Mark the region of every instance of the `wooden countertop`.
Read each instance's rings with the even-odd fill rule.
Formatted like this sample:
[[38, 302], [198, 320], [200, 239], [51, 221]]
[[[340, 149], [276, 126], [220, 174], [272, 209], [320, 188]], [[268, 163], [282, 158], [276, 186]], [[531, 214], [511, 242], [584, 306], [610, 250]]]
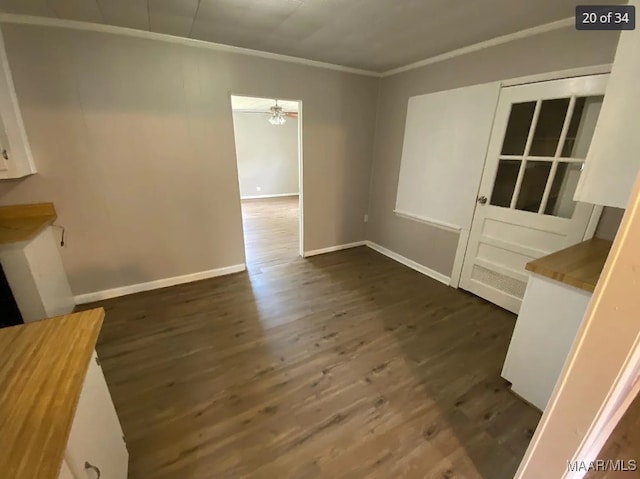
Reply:
[[17, 479], [57, 479], [62, 463], [72, 423], [84, 380], [104, 317], [104, 310], [100, 308], [8, 328], [0, 329], [0, 467], [2, 477]]
[[57, 216], [53, 203], [40, 203], [34, 204], [0, 206], [0, 245], [15, 243], [29, 240], [35, 237], [45, 228], [51, 224], [56, 220]]
[[527, 263], [526, 270], [567, 284], [586, 291], [593, 292], [599, 278], [612, 245], [612, 241], [594, 238]]

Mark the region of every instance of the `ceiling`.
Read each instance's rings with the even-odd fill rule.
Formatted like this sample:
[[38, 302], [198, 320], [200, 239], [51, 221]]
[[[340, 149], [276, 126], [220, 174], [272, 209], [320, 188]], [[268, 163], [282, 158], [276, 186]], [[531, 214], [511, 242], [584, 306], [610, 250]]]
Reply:
[[6, 12], [101, 23], [168, 34], [298, 57], [377, 72], [385, 71], [503, 35], [573, 16], [576, 4], [608, 4], [625, 2], [604, 0], [432, 0], [0, 0], [0, 8]]
[[[270, 112], [270, 108], [275, 105], [275, 99], [240, 96], [232, 96], [232, 110], [237, 111], [266, 112]], [[294, 101], [278, 100], [278, 105], [282, 107], [284, 112], [298, 112], [298, 102]]]

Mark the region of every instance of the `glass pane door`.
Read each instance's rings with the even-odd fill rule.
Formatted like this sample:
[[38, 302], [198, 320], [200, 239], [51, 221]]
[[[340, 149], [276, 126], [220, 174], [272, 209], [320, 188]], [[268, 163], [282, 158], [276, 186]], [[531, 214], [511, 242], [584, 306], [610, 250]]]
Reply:
[[545, 215], [556, 216], [571, 219], [576, 205], [573, 198], [583, 163], [590, 145], [604, 96], [599, 96], [555, 98], [512, 104], [490, 201], [491, 205]]

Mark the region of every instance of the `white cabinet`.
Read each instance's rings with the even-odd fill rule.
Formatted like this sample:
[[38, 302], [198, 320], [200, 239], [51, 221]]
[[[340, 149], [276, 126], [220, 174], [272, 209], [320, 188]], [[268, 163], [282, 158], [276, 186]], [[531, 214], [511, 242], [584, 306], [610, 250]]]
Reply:
[[128, 463], [128, 454], [122, 430], [101, 368], [94, 351], [83, 387], [72, 426], [60, 478], [65, 478], [64, 474], [72, 473], [72, 479], [127, 479]]
[[75, 305], [73, 295], [65, 272], [55, 236], [51, 227], [47, 227], [30, 241], [5, 245], [0, 246], [0, 261], [24, 321], [29, 322], [51, 317], [70, 313]]
[[591, 298], [591, 293], [533, 273], [529, 280], [501, 375], [511, 383], [514, 392], [544, 412], [572, 346]]
[[3, 38], [0, 31], [0, 179], [19, 178], [36, 172], [31, 151], [21, 115], [8, 61]]
[[[640, 96], [638, 92], [640, 73], [640, 29], [622, 32], [601, 111], [577, 190], [574, 199], [577, 201], [623, 208], [627, 207], [631, 192], [640, 168], [640, 135], [638, 129], [638, 117], [640, 113]], [[636, 11], [640, 6], [640, 0], [631, 0], [628, 4], [636, 6]]]

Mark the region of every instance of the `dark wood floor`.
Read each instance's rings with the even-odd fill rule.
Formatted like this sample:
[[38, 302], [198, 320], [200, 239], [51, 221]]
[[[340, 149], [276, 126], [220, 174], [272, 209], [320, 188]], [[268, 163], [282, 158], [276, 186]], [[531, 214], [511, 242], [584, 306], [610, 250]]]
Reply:
[[237, 274], [96, 303], [107, 308], [106, 320], [97, 349], [126, 437], [130, 455], [130, 479], [285, 478], [463, 478], [512, 479], [541, 414], [512, 395], [499, 374], [515, 322], [514, 315], [469, 294], [442, 285], [367, 248], [363, 247], [302, 260], [298, 258]]

